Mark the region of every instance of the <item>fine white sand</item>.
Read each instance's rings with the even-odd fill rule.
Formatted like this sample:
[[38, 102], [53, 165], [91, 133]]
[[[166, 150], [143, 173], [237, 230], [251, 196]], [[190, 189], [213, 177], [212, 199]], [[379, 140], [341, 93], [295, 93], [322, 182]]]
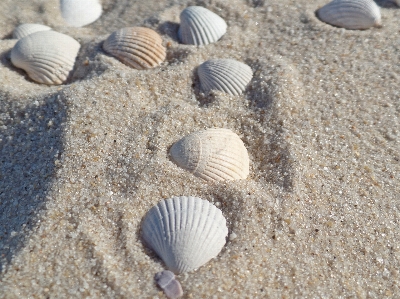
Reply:
[[[140, 223], [147, 211], [161, 199], [183, 195], [207, 199], [219, 207], [227, 219], [230, 234], [234, 233], [218, 257], [195, 271], [178, 276], [184, 291], [184, 298], [400, 298], [400, 8], [380, 0], [383, 27], [357, 31], [333, 27], [316, 19], [315, 10], [325, 4], [326, 0], [253, 0], [157, 1], [103, 0], [103, 17], [85, 28], [68, 28], [61, 18], [57, 0], [0, 0], [0, 227], [0, 298], [166, 298], [154, 282], [154, 274], [164, 268], [163, 262], [141, 242]], [[209, 183], [180, 168], [170, 160], [168, 149], [176, 141], [189, 133], [212, 127], [229, 128], [241, 137], [250, 155], [250, 175], [246, 180]], [[73, 37], [82, 45], [71, 81], [61, 86], [40, 85], [30, 80], [25, 72], [12, 66], [8, 55], [16, 41], [11, 39], [12, 30], [20, 23], [41, 23]], [[141, 71], [126, 66], [102, 50], [102, 43], [112, 31], [129, 26], [145, 26], [160, 32], [168, 52], [166, 61], [158, 68]], [[196, 67], [209, 58], [232, 58], [251, 65], [255, 76], [242, 96], [231, 96], [218, 92], [200, 95]], [[180, 44], [177, 39], [180, 12], [188, 5], [201, 5], [219, 14], [228, 22], [228, 33], [216, 43], [201, 47]]]

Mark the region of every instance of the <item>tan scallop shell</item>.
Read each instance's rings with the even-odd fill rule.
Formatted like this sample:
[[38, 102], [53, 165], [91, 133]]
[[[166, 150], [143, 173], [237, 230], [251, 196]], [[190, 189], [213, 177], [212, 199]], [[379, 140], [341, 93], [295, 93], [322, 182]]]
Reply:
[[36, 32], [42, 31], [46, 31], [51, 30], [51, 28], [47, 26], [39, 24], [35, 24], [25, 23], [27, 24], [22, 24], [16, 27], [13, 32], [13, 38], [16, 39], [20, 39], [29, 35]]
[[118, 30], [112, 33], [103, 44], [103, 49], [108, 53], [117, 58], [122, 62], [136, 69], [146, 69], [155, 67], [162, 63], [166, 56], [166, 51], [162, 44], [162, 39], [160, 35], [152, 29], [141, 27], [129, 27]]
[[245, 179], [249, 173], [249, 159], [247, 151], [241, 139], [229, 129], [215, 128], [193, 133], [183, 138], [171, 146], [170, 153], [173, 161], [179, 166], [187, 170], [197, 176], [209, 181], [216, 181]]

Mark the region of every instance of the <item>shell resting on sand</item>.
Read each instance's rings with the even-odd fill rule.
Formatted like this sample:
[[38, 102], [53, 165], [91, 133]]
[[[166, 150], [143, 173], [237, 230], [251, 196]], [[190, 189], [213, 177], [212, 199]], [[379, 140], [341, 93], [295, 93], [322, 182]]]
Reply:
[[231, 59], [213, 59], [205, 62], [199, 66], [198, 71], [201, 86], [201, 90], [206, 93], [212, 90], [219, 90], [232, 95], [239, 95], [243, 92], [250, 81], [253, 75], [251, 68], [247, 65], [238, 61]]
[[159, 272], [155, 275], [155, 279], [160, 288], [164, 291], [165, 295], [170, 299], [175, 299], [180, 297], [183, 295], [183, 291], [179, 281], [175, 279], [175, 276], [173, 272], [167, 270], [163, 270], [165, 271]]
[[178, 36], [181, 42], [185, 44], [198, 45], [206, 45], [217, 41], [226, 33], [227, 25], [225, 21], [219, 16], [206, 8], [199, 6], [190, 6], [183, 10], [180, 15], [180, 26], [178, 32]]
[[228, 231], [225, 218], [220, 210], [211, 203], [196, 197], [187, 197], [183, 196], [170, 198], [162, 201], [148, 211], [142, 224], [142, 235], [145, 242], [164, 262], [168, 269], [176, 273], [181, 273], [191, 271], [198, 268], [217, 256], [225, 244]]
[[60, 0], [60, 6], [61, 14], [64, 19], [70, 26], [75, 27], [81, 27], [89, 24], [97, 20], [101, 16], [102, 12], [102, 7], [98, 0]]
[[13, 38], [16, 39], [20, 39], [29, 35], [36, 32], [43, 31], [47, 31], [53, 29], [49, 27], [44, 25], [38, 24], [33, 24], [25, 23], [27, 24], [22, 24], [16, 27], [13, 32]]
[[28, 74], [31, 79], [37, 82], [47, 84], [61, 84], [65, 82], [74, 67], [76, 57], [80, 48], [80, 44], [76, 40], [69, 36], [51, 30], [49, 31], [42, 31], [33, 33], [21, 39], [16, 43], [11, 52], [11, 60], [14, 66], [24, 69]]
[[324, 22], [338, 27], [342, 27], [348, 29], [366, 29], [374, 26], [379, 27], [381, 24], [381, 18], [380, 9], [373, 0], [333, 0], [333, 1], [324, 6], [317, 11], [318, 18]]
[[170, 150], [171, 157], [176, 164], [192, 173], [196, 176], [200, 177], [208, 181], [216, 181], [244, 179], [249, 175], [249, 159], [247, 150], [238, 135], [227, 129], [215, 128], [193, 133], [174, 143]]
[[162, 39], [160, 35], [152, 29], [141, 27], [128, 27], [116, 31], [111, 34], [103, 44], [103, 49], [110, 54], [129, 66], [138, 69], [146, 69], [155, 67], [164, 61], [166, 55], [166, 51], [162, 44]]

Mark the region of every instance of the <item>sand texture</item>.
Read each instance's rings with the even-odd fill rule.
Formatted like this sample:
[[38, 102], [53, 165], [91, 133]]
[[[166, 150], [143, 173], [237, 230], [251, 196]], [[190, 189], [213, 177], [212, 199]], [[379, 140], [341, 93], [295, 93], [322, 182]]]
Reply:
[[[140, 235], [140, 224], [147, 211], [160, 200], [174, 196], [194, 196], [211, 201], [221, 209], [227, 221], [230, 236], [219, 256], [193, 272], [178, 275], [186, 298], [400, 298], [400, 8], [380, 0], [383, 27], [360, 31], [337, 28], [321, 22], [314, 14], [327, 0], [249, 0], [159, 1], [103, 0], [103, 16], [84, 28], [68, 28], [61, 17], [56, 0], [0, 0], [0, 298], [166, 298], [155, 282], [154, 275], [165, 268], [163, 262], [143, 244]], [[244, 180], [209, 183], [189, 173], [171, 161], [168, 150], [174, 142], [193, 132], [213, 127], [228, 128], [240, 136], [250, 155], [250, 176]], [[56, 86], [39, 85], [10, 63], [10, 51], [17, 41], [10, 38], [16, 25], [32, 22], [44, 24], [79, 41], [81, 48], [72, 77], [67, 84]], [[145, 26], [159, 32], [167, 49], [167, 59], [160, 67], [142, 71], [128, 67], [102, 50], [102, 43], [112, 31], [129, 26]], [[212, 58], [231, 58], [248, 64], [255, 74], [243, 95], [232, 96], [216, 91], [207, 95], [201, 94], [196, 69], [200, 63]], [[189, 5], [201, 5], [220, 15], [228, 24], [227, 33], [216, 43], [201, 47], [180, 44], [177, 37], [180, 12]]]

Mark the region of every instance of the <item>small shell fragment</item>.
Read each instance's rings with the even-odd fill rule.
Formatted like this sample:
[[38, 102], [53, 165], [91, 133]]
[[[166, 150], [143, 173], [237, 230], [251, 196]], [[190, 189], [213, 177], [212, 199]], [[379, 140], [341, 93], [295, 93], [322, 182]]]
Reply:
[[183, 291], [181, 285], [179, 281], [175, 279], [175, 276], [173, 272], [167, 270], [163, 270], [165, 271], [159, 272], [155, 275], [155, 279], [160, 288], [164, 291], [165, 295], [170, 299], [175, 299], [180, 297], [183, 296]]
[[81, 27], [89, 24], [94, 22], [101, 16], [102, 12], [102, 7], [98, 0], [60, 0], [60, 6], [61, 14], [64, 19], [70, 26], [75, 27]]
[[112, 33], [103, 44], [103, 49], [110, 54], [129, 66], [138, 69], [147, 69], [155, 67], [162, 63], [165, 59], [166, 55], [166, 50], [162, 44], [162, 39], [160, 35], [152, 29], [141, 27], [129, 27], [118, 30]]
[[252, 69], [248, 65], [232, 59], [213, 59], [205, 62], [198, 67], [198, 73], [202, 92], [207, 93], [212, 90], [218, 90], [233, 95], [240, 95], [245, 89], [248, 84], [251, 80], [253, 75]]
[[338, 27], [342, 27], [348, 29], [367, 29], [374, 26], [379, 28], [381, 25], [381, 14], [378, 5], [372, 0], [334, 0], [317, 10], [317, 17], [324, 22]]
[[228, 129], [215, 128], [193, 133], [183, 138], [172, 145], [170, 152], [173, 161], [179, 166], [187, 170], [195, 175], [208, 181], [216, 181], [245, 179], [249, 173], [249, 159], [247, 151], [241, 139], [235, 133]]
[[22, 24], [16, 27], [13, 32], [13, 38], [16, 39], [20, 39], [29, 35], [36, 32], [43, 31], [47, 31], [53, 29], [49, 27], [44, 25], [39, 24], [35, 24], [25, 23], [27, 24]]
[[178, 37], [182, 43], [200, 46], [201, 45], [205, 45], [216, 42], [226, 33], [227, 26], [226, 22], [219, 16], [206, 8], [199, 6], [190, 6], [183, 10], [180, 15], [180, 26], [178, 32]]
[[25, 70], [30, 78], [38, 83], [51, 84], [61, 84], [65, 82], [74, 67], [76, 57], [80, 48], [80, 44], [76, 40], [69, 36], [50, 30], [48, 31], [42, 31], [33, 33], [21, 39], [16, 43], [11, 52], [11, 60], [14, 66]]

